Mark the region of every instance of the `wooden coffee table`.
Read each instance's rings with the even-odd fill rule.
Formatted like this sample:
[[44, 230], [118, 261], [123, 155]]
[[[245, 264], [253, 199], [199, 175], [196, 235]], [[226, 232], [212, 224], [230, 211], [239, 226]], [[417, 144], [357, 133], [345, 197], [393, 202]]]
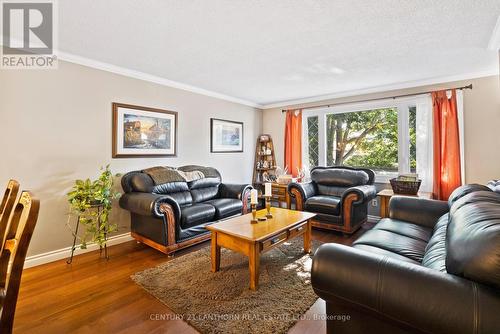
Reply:
[[[243, 254], [249, 257], [250, 285], [250, 290], [256, 290], [258, 286], [260, 254], [269, 250], [281, 244], [286, 241], [302, 235], [304, 240], [304, 251], [308, 254], [311, 250], [311, 220], [316, 214], [306, 212], [277, 208], [271, 208], [271, 212], [273, 218], [254, 224], [249, 223], [252, 217], [251, 213], [233, 218], [210, 225], [205, 227], [212, 232], [211, 239], [211, 268], [212, 272], [217, 272], [220, 268], [220, 260], [221, 246]], [[263, 217], [268, 212], [264, 209], [257, 212], [257, 217]]]

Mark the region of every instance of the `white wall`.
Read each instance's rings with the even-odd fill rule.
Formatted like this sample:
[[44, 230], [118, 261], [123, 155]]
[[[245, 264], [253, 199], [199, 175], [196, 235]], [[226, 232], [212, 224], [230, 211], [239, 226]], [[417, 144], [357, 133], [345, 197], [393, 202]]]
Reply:
[[[186, 164], [198, 164], [212, 166], [220, 170], [225, 182], [251, 182], [255, 138], [261, 132], [262, 114], [260, 110], [230, 102], [159, 85], [61, 61], [58, 70], [0, 70], [0, 111], [3, 127], [0, 133], [1, 151], [0, 174], [0, 187], [6, 184], [10, 177], [20, 181], [22, 189], [30, 189], [41, 201], [41, 210], [28, 255], [34, 255], [70, 246], [72, 241], [71, 233], [66, 226], [68, 206], [65, 195], [76, 179], [98, 176], [99, 167], [110, 163], [113, 173], [123, 173], [131, 170], [160, 165], [180, 166]], [[178, 156], [174, 158], [145, 158], [111, 159], [111, 102], [119, 102], [178, 111]], [[211, 117], [240, 121], [244, 122], [244, 152], [211, 154], [209, 143]], [[117, 207], [112, 219], [119, 224], [119, 234], [129, 231], [129, 214]]]

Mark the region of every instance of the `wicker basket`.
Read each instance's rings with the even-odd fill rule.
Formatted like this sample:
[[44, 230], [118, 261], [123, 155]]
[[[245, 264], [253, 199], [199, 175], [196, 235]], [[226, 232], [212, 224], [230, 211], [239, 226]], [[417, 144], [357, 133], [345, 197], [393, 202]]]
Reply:
[[422, 181], [421, 180], [413, 181], [403, 181], [396, 179], [398, 178], [394, 178], [389, 180], [394, 193], [397, 194], [413, 195], [417, 195], [419, 189]]

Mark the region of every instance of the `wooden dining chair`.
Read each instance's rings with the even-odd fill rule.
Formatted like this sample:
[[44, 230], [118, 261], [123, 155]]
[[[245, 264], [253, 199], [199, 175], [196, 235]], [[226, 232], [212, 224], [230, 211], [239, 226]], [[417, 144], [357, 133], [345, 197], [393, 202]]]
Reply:
[[22, 273], [28, 247], [37, 221], [40, 205], [38, 200], [33, 198], [30, 192], [23, 191], [11, 214], [7, 232], [3, 244], [3, 249], [0, 256], [0, 333], [4, 334], [8, 334], [12, 333], [15, 311], [21, 280]]
[[19, 183], [16, 181], [11, 179], [8, 183], [3, 197], [0, 203], [0, 241], [3, 246], [4, 237], [7, 230], [7, 226], [10, 215], [15, 203], [18, 194], [19, 188]]

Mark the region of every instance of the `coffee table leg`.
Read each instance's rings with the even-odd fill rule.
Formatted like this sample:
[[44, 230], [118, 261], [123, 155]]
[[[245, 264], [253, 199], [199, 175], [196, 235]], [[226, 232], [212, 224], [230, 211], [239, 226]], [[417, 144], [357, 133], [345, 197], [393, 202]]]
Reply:
[[258, 287], [259, 274], [260, 258], [259, 243], [253, 243], [250, 247], [249, 261], [250, 283], [250, 289], [255, 291]]
[[304, 245], [304, 249], [305, 253], [310, 253], [311, 251], [311, 237], [312, 233], [311, 228], [311, 220], [308, 220], [307, 224], [306, 225], [306, 230], [303, 236]]
[[211, 240], [211, 272], [215, 272], [219, 271], [220, 267], [220, 246], [217, 245], [217, 233], [212, 231]]

